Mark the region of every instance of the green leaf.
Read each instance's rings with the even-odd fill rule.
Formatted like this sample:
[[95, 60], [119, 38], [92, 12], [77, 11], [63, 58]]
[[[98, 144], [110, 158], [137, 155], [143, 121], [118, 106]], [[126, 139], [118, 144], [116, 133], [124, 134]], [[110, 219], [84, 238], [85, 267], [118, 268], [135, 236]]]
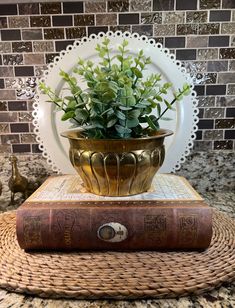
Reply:
[[119, 119], [124, 120], [126, 119], [126, 115], [122, 112], [118, 110], [117, 109], [115, 113], [116, 115]]
[[164, 98], [164, 103], [165, 103], [168, 109], [172, 109], [172, 105], [166, 100]]
[[142, 78], [143, 76], [141, 72], [138, 68], [134, 67], [131, 68], [131, 69], [133, 73], [134, 73], [137, 78]]
[[128, 112], [128, 119], [138, 118], [139, 117], [141, 112], [139, 111], [141, 110], [135, 109]]
[[115, 130], [116, 129], [118, 133], [122, 134], [131, 133], [131, 129], [123, 127], [123, 126], [116, 124], [115, 126]]
[[118, 119], [115, 117], [114, 117], [110, 119], [107, 124], [107, 128], [109, 128], [113, 126], [117, 123]]
[[159, 129], [159, 125], [157, 121], [156, 122], [156, 117], [152, 115], [150, 116], [146, 116], [147, 122], [150, 128], [154, 129], [152, 130], [157, 130]]
[[76, 119], [86, 121], [89, 116], [89, 113], [84, 109], [76, 109], [75, 113], [76, 117]]
[[137, 126], [139, 123], [139, 122], [138, 118], [134, 118], [130, 119], [127, 119], [126, 121], [126, 125], [128, 128], [132, 128]]
[[74, 117], [75, 113], [74, 115], [74, 111], [69, 111], [65, 113], [64, 113], [62, 117], [61, 118], [62, 121], [65, 121], [69, 119]]

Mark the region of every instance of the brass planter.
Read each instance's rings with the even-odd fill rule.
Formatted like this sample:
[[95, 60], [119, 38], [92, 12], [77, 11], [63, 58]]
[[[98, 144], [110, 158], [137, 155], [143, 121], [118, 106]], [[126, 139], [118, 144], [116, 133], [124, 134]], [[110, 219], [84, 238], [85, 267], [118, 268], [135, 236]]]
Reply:
[[124, 139], [87, 139], [81, 136], [81, 130], [73, 130], [64, 132], [60, 135], [69, 139], [70, 145], [69, 156], [72, 164], [82, 179], [87, 190], [97, 195], [114, 196], [124, 196], [138, 194], [145, 192], [150, 188], [153, 177], [163, 163], [165, 155], [165, 151], [163, 142], [165, 137], [174, 134], [169, 130], [161, 129], [154, 135], [142, 138]]

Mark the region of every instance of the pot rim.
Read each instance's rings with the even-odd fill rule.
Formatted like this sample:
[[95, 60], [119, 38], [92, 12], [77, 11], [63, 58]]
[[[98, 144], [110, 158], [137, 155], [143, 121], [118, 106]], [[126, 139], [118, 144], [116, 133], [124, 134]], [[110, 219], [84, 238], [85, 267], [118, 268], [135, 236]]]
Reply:
[[117, 139], [111, 138], [104, 139], [86, 138], [80, 137], [76, 135], [77, 132], [81, 132], [84, 130], [81, 128], [77, 128], [73, 129], [67, 130], [59, 134], [63, 137], [74, 140], [89, 140], [94, 141], [105, 142], [110, 141], [115, 142], [135, 140], [143, 140], [160, 139], [160, 138], [169, 136], [174, 134], [175, 133], [171, 130], [167, 129], [160, 129], [157, 131], [156, 131], [154, 135], [146, 136], [148, 137], [130, 138]]

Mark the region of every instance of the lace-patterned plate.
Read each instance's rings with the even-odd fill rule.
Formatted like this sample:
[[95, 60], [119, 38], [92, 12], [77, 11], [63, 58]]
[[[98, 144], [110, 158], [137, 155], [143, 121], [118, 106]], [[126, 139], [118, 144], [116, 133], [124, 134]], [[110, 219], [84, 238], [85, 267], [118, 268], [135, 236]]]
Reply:
[[[191, 84], [191, 93], [180, 102], [175, 104], [176, 111], [168, 111], [165, 117], [170, 117], [172, 121], [160, 121], [160, 127], [174, 130], [174, 135], [170, 137], [166, 138], [165, 144], [166, 148], [166, 155], [164, 163], [159, 171], [163, 173], [168, 173], [180, 169], [180, 165], [184, 162], [193, 145], [193, 141], [196, 137], [195, 133], [197, 129], [198, 113], [196, 93], [193, 89], [192, 80], [182, 65], [168, 49], [162, 47], [161, 43], [156, 43], [154, 39], [149, 39], [145, 36], [140, 36], [136, 33], [122, 32], [118, 31], [114, 33], [110, 31], [106, 33], [92, 34], [91, 36], [82, 38], [80, 41], [75, 41], [73, 45], [69, 45], [66, 50], [60, 52], [60, 56], [54, 57], [54, 62], [48, 65], [48, 70], [45, 71], [43, 81], [59, 93], [66, 94], [65, 86], [64, 82], [59, 75], [61, 69], [71, 74], [79, 58], [88, 59], [98, 64], [97, 52], [94, 47], [101, 42], [106, 35], [111, 40], [112, 54], [118, 53], [118, 47], [125, 37], [129, 42], [128, 48], [131, 55], [136, 56], [139, 50], [143, 49], [146, 56], [151, 56], [152, 63], [145, 72], [145, 76], [155, 73], [160, 73], [162, 76], [162, 82], [170, 82], [174, 85], [166, 97], [168, 100], [172, 100], [174, 91], [176, 91], [183, 86], [186, 82]], [[43, 156], [47, 158], [47, 162], [51, 165], [53, 170], [59, 173], [73, 174], [75, 172], [69, 160], [68, 154], [69, 144], [67, 140], [59, 135], [61, 132], [68, 129], [71, 124], [60, 121], [61, 113], [55, 111], [54, 105], [47, 102], [48, 98], [43, 94], [38, 94], [34, 103], [33, 122], [40, 148], [43, 152]], [[84, 82], [79, 78], [80, 87], [85, 87]]]

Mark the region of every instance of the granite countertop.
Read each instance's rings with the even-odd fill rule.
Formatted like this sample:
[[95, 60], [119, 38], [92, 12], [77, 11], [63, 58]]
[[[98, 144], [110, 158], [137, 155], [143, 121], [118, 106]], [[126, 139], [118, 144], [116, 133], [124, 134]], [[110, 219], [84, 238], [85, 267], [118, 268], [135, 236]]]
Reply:
[[[175, 299], [163, 299], [159, 300], [155, 299], [144, 300], [126, 301], [104, 300], [76, 300], [62, 299], [58, 300], [50, 299], [44, 299], [10, 292], [0, 289], [0, 308], [6, 308], [35, 307], [39, 308], [43, 307], [54, 308], [84, 307], [95, 308], [101, 307], [103, 308], [107, 307], [112, 308], [112, 307], [125, 308], [123, 307], [140, 308], [144, 307], [153, 308], [157, 307], [170, 308], [176, 307], [183, 308], [201, 308], [205, 307], [218, 308], [222, 307], [231, 308], [235, 307], [235, 281], [232, 283], [225, 283], [212, 291], [199, 296], [182, 297]], [[216, 208], [234, 218], [235, 218], [235, 193], [231, 192], [206, 192], [202, 194], [208, 203], [215, 208]], [[15, 209], [16, 206], [6, 207], [1, 206], [0, 211], [11, 210]]]

